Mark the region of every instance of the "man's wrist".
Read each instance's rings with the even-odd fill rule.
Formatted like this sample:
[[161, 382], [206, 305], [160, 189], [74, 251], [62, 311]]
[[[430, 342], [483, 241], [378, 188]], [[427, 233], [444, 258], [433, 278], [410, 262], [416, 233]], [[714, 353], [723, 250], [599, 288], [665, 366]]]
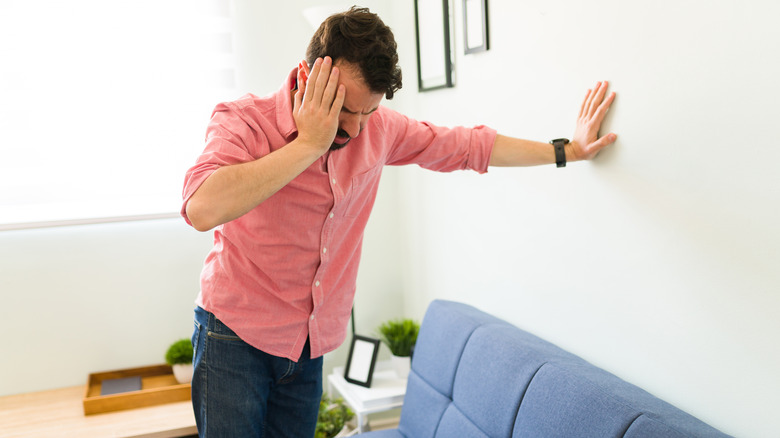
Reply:
[[569, 162], [580, 161], [576, 158], [575, 154], [575, 150], [574, 141], [571, 141], [565, 145], [565, 151], [567, 162]]
[[558, 138], [548, 142], [553, 145], [554, 152], [555, 156], [555, 160], [557, 167], [561, 168], [566, 166], [567, 158], [566, 149], [566, 145], [569, 144], [569, 140], [565, 138]]
[[313, 161], [315, 161], [328, 152], [331, 144], [318, 139], [301, 138], [300, 136], [288, 144], [306, 155]]

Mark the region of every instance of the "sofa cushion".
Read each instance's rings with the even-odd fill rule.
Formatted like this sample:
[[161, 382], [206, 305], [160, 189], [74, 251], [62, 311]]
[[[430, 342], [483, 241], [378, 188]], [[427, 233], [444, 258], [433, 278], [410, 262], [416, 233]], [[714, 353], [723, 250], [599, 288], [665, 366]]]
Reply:
[[[485, 432], [475, 425], [473, 421], [457, 408], [456, 404], [450, 404], [443, 416], [436, 433], [436, 438], [451, 438], [455, 437], [462, 438], [491, 438]], [[410, 437], [415, 436], [410, 434]]]
[[399, 425], [399, 429], [405, 436], [419, 438], [434, 438], [440, 420], [447, 408], [451, 403], [451, 399], [440, 393], [418, 375], [414, 368], [410, 372]]
[[692, 435], [674, 429], [668, 425], [653, 419], [646, 415], [642, 415], [633, 422], [624, 436], [624, 438], [655, 438], [659, 437], [670, 438], [689, 438], [692, 436], [721, 436], [718, 434], [712, 434], [712, 431], [705, 431]]
[[458, 303], [439, 301], [433, 301], [429, 307], [424, 318], [417, 341], [412, 361], [412, 367], [423, 380], [444, 396], [451, 398], [456, 370], [466, 343], [475, 329], [484, 324], [509, 324], [493, 316], [482, 312], [470, 306]]
[[476, 329], [466, 345], [456, 373], [453, 391], [453, 402], [466, 417], [489, 436], [510, 436], [518, 409], [530, 381], [545, 360], [528, 348], [526, 340], [522, 339], [517, 329], [504, 325], [488, 324]]
[[615, 437], [622, 437], [629, 426], [640, 414], [637, 410], [587, 380], [573, 374], [554, 364], [548, 363], [541, 367], [530, 383], [517, 415], [513, 437], [592, 437], [596, 438]]

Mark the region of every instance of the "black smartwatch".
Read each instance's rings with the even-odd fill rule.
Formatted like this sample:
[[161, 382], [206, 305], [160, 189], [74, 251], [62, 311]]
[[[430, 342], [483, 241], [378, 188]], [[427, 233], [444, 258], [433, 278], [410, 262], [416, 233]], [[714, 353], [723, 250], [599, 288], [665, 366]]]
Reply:
[[569, 143], [569, 140], [565, 138], [560, 138], [549, 141], [549, 143], [553, 145], [555, 153], [556, 162], [557, 168], [566, 167], [566, 159], [565, 150], [564, 146]]

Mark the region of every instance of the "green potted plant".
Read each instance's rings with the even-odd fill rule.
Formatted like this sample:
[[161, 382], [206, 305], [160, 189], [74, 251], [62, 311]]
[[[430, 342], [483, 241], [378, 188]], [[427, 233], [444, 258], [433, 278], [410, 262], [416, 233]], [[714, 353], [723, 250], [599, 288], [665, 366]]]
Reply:
[[402, 378], [407, 378], [410, 369], [411, 355], [413, 349], [416, 343], [420, 327], [419, 323], [411, 319], [396, 319], [385, 322], [378, 327], [379, 337], [382, 342], [387, 345], [393, 355], [392, 362], [398, 376]]
[[193, 372], [193, 348], [190, 339], [180, 339], [172, 344], [167, 351], [165, 357], [166, 362], [172, 367], [176, 380], [180, 383], [191, 383]]
[[349, 422], [354, 418], [354, 413], [345, 405], [341, 399], [330, 399], [327, 395], [323, 395], [321, 400], [315, 434], [314, 438], [326, 438], [347, 437], [352, 436], [357, 432], [357, 428]]

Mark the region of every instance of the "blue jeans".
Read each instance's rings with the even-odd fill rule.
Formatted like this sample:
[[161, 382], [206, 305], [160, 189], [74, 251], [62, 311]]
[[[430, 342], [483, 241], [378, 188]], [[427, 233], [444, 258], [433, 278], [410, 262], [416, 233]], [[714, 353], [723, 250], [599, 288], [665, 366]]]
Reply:
[[195, 310], [195, 326], [192, 338], [194, 350], [194, 373], [192, 383], [192, 401], [200, 438], [237, 437], [283, 437], [298, 438], [314, 436], [322, 390], [322, 358], [310, 359], [310, 347], [308, 341], [298, 362], [267, 354], [247, 344], [212, 314], [197, 306]]

